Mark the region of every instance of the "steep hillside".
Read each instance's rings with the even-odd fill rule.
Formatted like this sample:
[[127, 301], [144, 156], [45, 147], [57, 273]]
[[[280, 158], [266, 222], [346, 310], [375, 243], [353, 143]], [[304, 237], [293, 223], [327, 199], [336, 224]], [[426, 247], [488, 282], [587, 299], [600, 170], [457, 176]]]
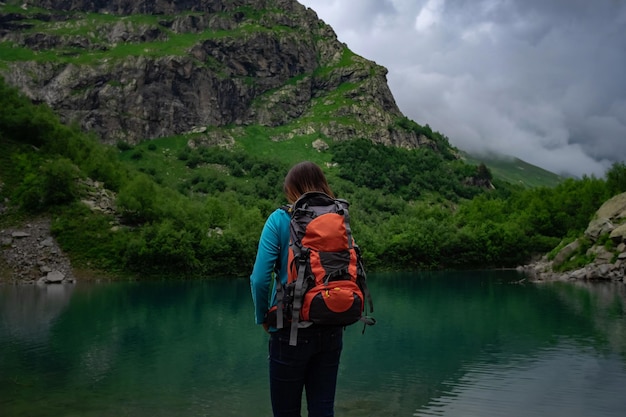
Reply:
[[463, 159], [470, 164], [477, 165], [481, 163], [485, 164], [495, 177], [499, 178], [512, 184], [517, 184], [526, 187], [538, 187], [542, 186], [549, 187], [553, 187], [564, 181], [565, 178], [541, 168], [514, 157], [501, 155], [474, 155], [462, 152]]
[[207, 127], [213, 128], [213, 133], [197, 140], [211, 144], [227, 144], [244, 136], [241, 126], [257, 125], [268, 128], [268, 136], [273, 140], [284, 140], [299, 136], [338, 140], [364, 137], [376, 142], [411, 148], [427, 145], [433, 148], [448, 146], [440, 137], [428, 138], [405, 122], [387, 85], [385, 68], [354, 54], [338, 40], [332, 28], [319, 20], [315, 12], [292, 0], [187, 1], [150, 1], [10, 0], [0, 6], [0, 74], [34, 101], [47, 103], [67, 122], [75, 122], [87, 130], [96, 132], [104, 143], [114, 144], [120, 141], [135, 144], [143, 140], [195, 132], [202, 134]]

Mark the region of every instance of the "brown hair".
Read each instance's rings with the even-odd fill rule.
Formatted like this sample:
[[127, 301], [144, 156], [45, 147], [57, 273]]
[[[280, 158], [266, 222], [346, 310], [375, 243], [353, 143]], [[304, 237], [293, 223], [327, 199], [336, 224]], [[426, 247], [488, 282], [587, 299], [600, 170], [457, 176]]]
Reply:
[[319, 166], [309, 161], [304, 161], [293, 166], [287, 174], [284, 181], [284, 192], [289, 202], [294, 203], [303, 193], [315, 191], [322, 192], [334, 197], [323, 172]]

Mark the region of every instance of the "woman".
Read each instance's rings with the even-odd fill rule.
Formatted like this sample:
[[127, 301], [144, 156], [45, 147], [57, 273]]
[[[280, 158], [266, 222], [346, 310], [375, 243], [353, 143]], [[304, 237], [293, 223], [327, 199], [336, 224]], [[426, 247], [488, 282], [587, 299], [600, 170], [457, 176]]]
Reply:
[[[302, 392], [306, 391], [307, 407], [309, 417], [334, 416], [334, 402], [337, 376], [342, 346], [343, 327], [314, 326], [299, 329], [297, 346], [289, 346], [289, 326], [279, 330], [270, 327], [265, 321], [265, 314], [275, 302], [275, 289], [273, 283], [273, 272], [277, 273], [282, 283], [287, 284], [287, 268], [290, 216], [284, 209], [277, 209], [268, 218], [262, 231], [255, 263], [250, 279], [252, 295], [255, 307], [256, 324], [261, 324], [270, 335], [269, 350], [270, 389], [273, 412], [275, 417], [300, 417]], [[284, 190], [287, 200], [292, 204], [305, 192], [318, 191], [334, 196], [321, 169], [316, 164], [307, 161], [298, 164], [291, 168], [284, 180]]]

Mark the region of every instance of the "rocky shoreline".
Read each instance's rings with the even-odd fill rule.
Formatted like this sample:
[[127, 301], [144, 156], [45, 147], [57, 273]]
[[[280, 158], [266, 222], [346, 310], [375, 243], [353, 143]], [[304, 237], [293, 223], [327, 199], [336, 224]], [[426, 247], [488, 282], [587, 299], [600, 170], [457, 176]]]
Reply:
[[[609, 281], [626, 283], [626, 192], [615, 196], [608, 200], [599, 208], [582, 236], [560, 249], [552, 259], [545, 256], [535, 263], [519, 267], [518, 270], [527, 274], [530, 280], [539, 282], [546, 281]], [[580, 256], [593, 260], [582, 267], [562, 272], [557, 272], [559, 266]]]
[[548, 260], [545, 256], [539, 261], [531, 264], [518, 267], [518, 271], [522, 272], [527, 275], [529, 280], [533, 282], [568, 281], [601, 281], [622, 282], [626, 284], [624, 257], [620, 259], [616, 262], [595, 262], [584, 267], [567, 271], [559, 272], [553, 271], [553, 261]]
[[75, 278], [69, 258], [63, 252], [50, 232], [50, 220], [46, 218], [38, 218], [18, 227], [6, 228], [0, 231], [0, 244], [3, 267], [0, 276], [0, 283], [25, 284], [51, 284], [74, 283]]

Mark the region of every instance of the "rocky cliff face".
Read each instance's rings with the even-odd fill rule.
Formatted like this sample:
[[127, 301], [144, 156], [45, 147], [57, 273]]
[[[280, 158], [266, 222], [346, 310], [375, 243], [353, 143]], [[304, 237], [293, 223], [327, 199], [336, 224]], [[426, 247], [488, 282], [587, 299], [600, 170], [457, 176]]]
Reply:
[[424, 143], [415, 133], [398, 126], [396, 121], [403, 117], [387, 85], [385, 68], [352, 53], [339, 41], [331, 28], [318, 19], [317, 15], [294, 0], [159, 0], [155, 1], [105, 0], [27, 0], [0, 5], [0, 49], [0, 75], [35, 101], [48, 103], [67, 122], [75, 122], [100, 136], [103, 142], [111, 144], [122, 141], [134, 144], [142, 140], [187, 133], [208, 126], [229, 129], [249, 125], [284, 127], [274, 136], [277, 141], [295, 136], [315, 134], [338, 140], [364, 137], [381, 143], [412, 148]]
[[[610, 280], [626, 282], [626, 192], [613, 197], [602, 205], [590, 223], [583, 236], [560, 249], [553, 258], [544, 257], [539, 262], [520, 268], [530, 273], [535, 280]], [[567, 262], [582, 257], [591, 262], [582, 267], [573, 269], [563, 272], [554, 272]]]

